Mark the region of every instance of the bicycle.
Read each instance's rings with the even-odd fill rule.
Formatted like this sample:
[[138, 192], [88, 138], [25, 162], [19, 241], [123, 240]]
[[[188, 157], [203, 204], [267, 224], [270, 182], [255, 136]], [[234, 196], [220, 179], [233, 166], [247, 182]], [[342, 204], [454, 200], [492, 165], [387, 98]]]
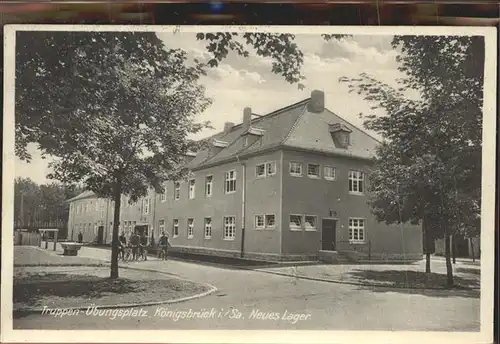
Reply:
[[138, 253], [136, 256], [136, 261], [145, 261], [147, 260], [147, 256], [148, 250], [147, 246], [139, 246], [138, 249]]
[[163, 260], [168, 260], [168, 254], [167, 247], [161, 247], [158, 253], [158, 259]]
[[123, 252], [120, 252], [118, 256], [118, 260], [120, 261], [127, 262], [131, 260], [132, 255], [132, 251], [131, 247], [127, 246], [126, 246], [124, 247], [123, 248]]

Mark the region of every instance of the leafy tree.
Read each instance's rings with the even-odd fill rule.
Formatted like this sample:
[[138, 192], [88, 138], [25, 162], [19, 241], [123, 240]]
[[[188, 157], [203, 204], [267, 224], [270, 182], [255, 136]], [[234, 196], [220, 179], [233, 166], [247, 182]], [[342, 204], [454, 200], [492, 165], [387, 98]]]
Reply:
[[35, 182], [28, 178], [16, 178], [14, 188], [14, 217], [15, 221], [19, 227], [28, 227], [37, 222], [39, 216], [41, 200], [41, 195], [39, 186]]
[[65, 182], [80, 182], [100, 197], [112, 198], [114, 202], [113, 241], [111, 263], [111, 278], [118, 278], [118, 235], [121, 194], [128, 195], [132, 202], [145, 195], [151, 187], [161, 193], [165, 181], [182, 177], [185, 172], [181, 167], [183, 155], [199, 144], [187, 139], [188, 134], [201, 130], [207, 123], [195, 123], [194, 117], [210, 104], [197, 80], [204, 73], [200, 65], [188, 66], [185, 51], [167, 49], [154, 33], [106, 32], [19, 32], [17, 37], [16, 66], [16, 137], [16, 153], [22, 158], [29, 159], [26, 149], [26, 142], [38, 142], [42, 153], [56, 157], [51, 164], [53, 171], [48, 177]]
[[[380, 133], [385, 140], [385, 144], [380, 147], [370, 176], [373, 212], [381, 220], [388, 222], [416, 220], [423, 220], [426, 237], [436, 238], [445, 236], [447, 283], [450, 287], [454, 283], [450, 256], [450, 235], [478, 219], [480, 206], [481, 174], [481, 152], [484, 46], [483, 37], [396, 36], [392, 43], [393, 47], [401, 49], [401, 54], [398, 58], [400, 69], [407, 76], [399, 81], [401, 88], [395, 89], [366, 74], [354, 79], [341, 78], [341, 82], [346, 82], [352, 91], [362, 95], [377, 108], [383, 108], [388, 115], [380, 117], [368, 116], [364, 126]], [[408, 97], [408, 90], [417, 90], [421, 96], [417, 99]], [[426, 270], [430, 272], [429, 259]]]

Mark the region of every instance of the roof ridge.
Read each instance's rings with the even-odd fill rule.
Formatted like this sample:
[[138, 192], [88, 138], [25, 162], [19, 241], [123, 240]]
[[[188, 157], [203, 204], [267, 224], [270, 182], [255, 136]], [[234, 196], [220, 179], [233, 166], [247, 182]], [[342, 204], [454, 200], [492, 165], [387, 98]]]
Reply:
[[285, 143], [290, 137], [292, 133], [295, 129], [298, 124], [299, 121], [301, 120], [305, 113], [307, 108], [305, 106], [300, 115], [299, 115], [294, 123], [285, 137], [279, 144], [282, 145], [286, 144]]

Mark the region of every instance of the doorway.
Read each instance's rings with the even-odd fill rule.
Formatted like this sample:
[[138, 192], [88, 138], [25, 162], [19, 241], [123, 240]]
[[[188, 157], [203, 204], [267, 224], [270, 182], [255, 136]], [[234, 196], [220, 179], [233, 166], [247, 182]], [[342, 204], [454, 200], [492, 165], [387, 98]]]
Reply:
[[336, 228], [337, 220], [335, 219], [323, 219], [322, 222], [322, 250], [331, 251], [335, 251], [336, 249]]
[[148, 225], [136, 225], [134, 229], [135, 233], [139, 235], [140, 236], [142, 236], [144, 234], [147, 238], [148, 234]]

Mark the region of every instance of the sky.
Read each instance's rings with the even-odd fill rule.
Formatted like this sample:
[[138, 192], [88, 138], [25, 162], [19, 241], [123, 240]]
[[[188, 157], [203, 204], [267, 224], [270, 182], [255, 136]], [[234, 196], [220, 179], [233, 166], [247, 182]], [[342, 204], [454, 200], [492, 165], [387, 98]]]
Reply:
[[[362, 96], [349, 92], [347, 84], [338, 82], [339, 77], [355, 77], [364, 72], [390, 85], [396, 85], [396, 80], [403, 75], [398, 71], [396, 59], [398, 52], [391, 47], [392, 36], [356, 36], [339, 41], [325, 41], [319, 34], [301, 34], [296, 36], [295, 41], [304, 54], [304, 64], [301, 72], [307, 79], [303, 82], [305, 89], [299, 90], [296, 84], [289, 84], [280, 76], [271, 72], [271, 60], [256, 56], [250, 49], [251, 56], [244, 58], [232, 53], [217, 67], [209, 70], [207, 75], [200, 81], [206, 88], [206, 95], [213, 99], [213, 104], [203, 113], [198, 116], [199, 121], [210, 121], [214, 129], [208, 129], [196, 135], [198, 139], [221, 131], [225, 122], [241, 123], [244, 107], [250, 107], [253, 113], [264, 115], [280, 108], [300, 101], [309, 97], [312, 90], [322, 90], [325, 94], [325, 104], [327, 108], [356, 126], [363, 128], [363, 119], [360, 114], [382, 114], [371, 109], [371, 105], [364, 100]], [[185, 50], [190, 57], [202, 60], [211, 58], [206, 49], [206, 41], [197, 41], [194, 33], [157, 33], [167, 48], [179, 48]], [[36, 145], [32, 144], [29, 149], [33, 156], [31, 164], [16, 160], [15, 169], [15, 177], [28, 177], [40, 184], [50, 182], [45, 176], [50, 172], [48, 165], [49, 159], [42, 159]], [[376, 137], [376, 133], [368, 132]]]

